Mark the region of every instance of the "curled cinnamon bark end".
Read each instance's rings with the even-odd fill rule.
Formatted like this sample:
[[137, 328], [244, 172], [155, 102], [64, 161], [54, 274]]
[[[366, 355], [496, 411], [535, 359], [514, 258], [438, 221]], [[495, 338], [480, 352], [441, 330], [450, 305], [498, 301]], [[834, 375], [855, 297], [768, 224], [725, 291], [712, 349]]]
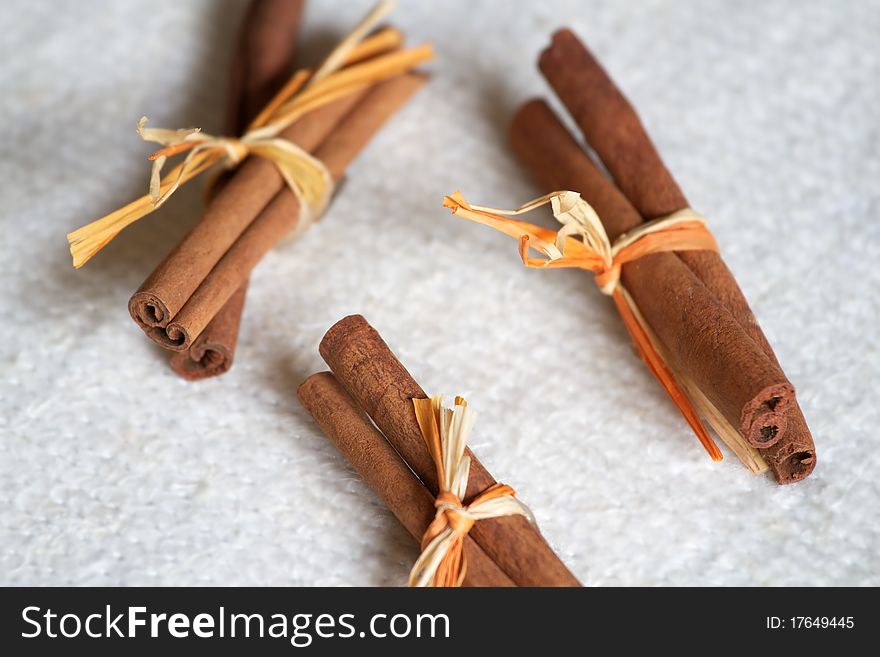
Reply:
[[741, 425], [743, 435], [751, 446], [758, 448], [767, 448], [779, 441], [786, 432], [788, 423], [786, 415], [794, 400], [794, 387], [787, 383], [767, 387], [757, 395], [743, 408]]
[[206, 343], [201, 345], [195, 345], [188, 351], [180, 352], [173, 355], [169, 362], [173, 370], [183, 378], [191, 381], [220, 375], [228, 371], [232, 363], [232, 355], [227, 344], [219, 343]]
[[799, 405], [795, 401], [786, 412], [787, 426], [784, 439], [765, 449], [760, 449], [761, 455], [767, 463], [778, 483], [783, 484], [795, 483], [804, 479], [812, 473], [816, 465], [816, 454], [815, 445], [810, 431]]
[[754, 447], [768, 447], [777, 442], [782, 436], [785, 430], [787, 423], [785, 415], [769, 413], [762, 413], [745, 434], [749, 443]]
[[804, 479], [812, 473], [816, 465], [816, 458], [815, 449], [809, 436], [800, 436], [761, 451], [763, 457], [773, 473], [778, 483], [783, 484], [795, 483]]
[[169, 324], [164, 331], [150, 331], [147, 335], [163, 348], [173, 351], [182, 351], [190, 348], [192, 344], [192, 338], [188, 334], [184, 328], [176, 324]]
[[247, 289], [247, 284], [243, 284], [227, 302], [192, 345], [190, 349], [173, 354], [169, 364], [176, 373], [185, 379], [192, 381], [220, 375], [229, 371], [233, 362]]
[[131, 317], [142, 330], [149, 333], [151, 329], [164, 328], [170, 320], [172, 316], [164, 301], [158, 296], [147, 291], [139, 291], [132, 296], [128, 306]]

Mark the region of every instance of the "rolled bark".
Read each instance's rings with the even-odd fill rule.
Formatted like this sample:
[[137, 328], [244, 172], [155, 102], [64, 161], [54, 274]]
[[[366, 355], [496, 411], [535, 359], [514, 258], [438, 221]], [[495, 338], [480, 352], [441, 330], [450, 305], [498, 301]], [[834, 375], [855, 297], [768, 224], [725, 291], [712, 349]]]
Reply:
[[[769, 362], [732, 315], [674, 253], [660, 253], [644, 257], [622, 266], [622, 281], [651, 327], [670, 352], [676, 367], [689, 375], [731, 424], [738, 427], [751, 444], [762, 444], [762, 440], [773, 440], [784, 428], [784, 416], [764, 412], [765, 401], [777, 397], [791, 398], [792, 390], [778, 367]], [[516, 113], [509, 130], [509, 137], [514, 151], [530, 173], [545, 190], [569, 189], [577, 192], [596, 209], [611, 239], [641, 223], [641, 216], [615, 186], [596, 166], [544, 101], [535, 100], [527, 103]]]
[[[438, 485], [435, 466], [424, 443], [411, 399], [427, 396], [394, 355], [378, 333], [359, 314], [343, 318], [328, 330], [320, 345], [319, 351], [339, 382], [368, 414], [390, 443], [433, 495], [437, 495]], [[517, 586], [580, 586], [579, 582], [552, 550], [537, 528], [521, 515], [480, 520], [471, 528], [470, 535], [483, 550], [507, 575]], [[472, 462], [465, 501], [496, 483], [494, 479], [469, 449]]]
[[[646, 221], [671, 213], [688, 206], [687, 199], [664, 164], [634, 109], [594, 57], [570, 30], [559, 30], [553, 37], [551, 46], [541, 54], [540, 68], [623, 193]], [[676, 254], [729, 311], [769, 361], [781, 371], [777, 358], [734, 277], [718, 254], [705, 251], [689, 251]], [[765, 410], [785, 415], [785, 426], [776, 443], [761, 452], [780, 484], [804, 479], [815, 467], [815, 446], [792, 387], [791, 398], [783, 397]]]
[[233, 363], [242, 314], [247, 290], [247, 280], [235, 292], [206, 327], [188, 350], [172, 353], [169, 364], [176, 373], [185, 379], [193, 381], [220, 375], [228, 371]]
[[[274, 95], [290, 75], [293, 65], [299, 26], [304, 6], [304, 0], [252, 0], [244, 16], [237, 47], [233, 57], [226, 122], [226, 134], [241, 135], [247, 125]], [[232, 366], [246, 293], [247, 285], [246, 280], [218, 312], [187, 351], [174, 353], [169, 361], [172, 370], [182, 377], [191, 381], [219, 375], [228, 371]], [[211, 196], [229, 179], [230, 175], [224, 175], [213, 184]]]
[[239, 49], [243, 54], [241, 68], [242, 91], [236, 109], [230, 112], [236, 122], [232, 127], [234, 134], [242, 134], [248, 124], [276, 94], [292, 73], [298, 33], [305, 4], [305, 0], [252, 0], [246, 13], [239, 39]]
[[[156, 330], [151, 336], [163, 346], [173, 349], [186, 349], [203, 330], [210, 320], [248, 276], [255, 265], [278, 241], [296, 227], [299, 220], [299, 206], [295, 196], [286, 189], [282, 189], [238, 238], [206, 276], [164, 331]], [[428, 79], [422, 74], [407, 73], [378, 84], [371, 89], [362, 100], [340, 123], [315, 152], [315, 156], [323, 162], [336, 183], [341, 179], [347, 167], [381, 127]]]
[[[182, 240], [148, 277], [129, 301], [129, 310], [132, 317], [148, 336], [162, 346], [177, 351], [185, 349], [190, 345], [169, 340], [164, 330], [223, 256], [285, 184], [274, 163], [264, 158], [248, 158], [211, 201], [202, 217]], [[308, 113], [280, 134], [310, 153], [334, 130], [339, 122], [360, 100], [362, 94], [354, 93]], [[212, 319], [212, 315], [205, 318], [205, 324]]]
[[[355, 402], [329, 372], [311, 375], [298, 389], [297, 394], [300, 401], [322, 430], [367, 484], [381, 499], [419, 546], [425, 531], [435, 516], [434, 498]], [[514, 586], [512, 582], [470, 537], [464, 539], [464, 548], [467, 564], [464, 586], [481, 587], [503, 587]]]

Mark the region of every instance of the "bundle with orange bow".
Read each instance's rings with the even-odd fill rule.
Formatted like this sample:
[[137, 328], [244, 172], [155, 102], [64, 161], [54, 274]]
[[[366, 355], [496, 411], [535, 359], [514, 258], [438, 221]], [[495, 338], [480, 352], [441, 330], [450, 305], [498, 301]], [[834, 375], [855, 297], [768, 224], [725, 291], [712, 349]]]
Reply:
[[422, 551], [408, 578], [411, 586], [579, 586], [579, 582], [547, 544], [527, 507], [517, 499], [511, 487], [497, 482], [466, 446], [475, 415], [463, 398], [457, 396], [453, 408], [445, 408], [440, 397], [428, 398], [374, 329], [359, 315], [343, 318], [328, 331], [320, 345], [320, 353], [332, 371], [312, 375], [299, 387], [298, 398], [329, 438], [418, 543]]
[[[723, 260], [704, 220], [694, 212], [661, 160], [632, 107], [594, 57], [570, 30], [557, 31], [550, 46], [541, 54], [539, 66], [584, 135], [589, 149], [584, 148], [543, 100], [529, 100], [515, 114], [508, 133], [516, 155], [543, 190], [560, 190], [511, 212], [469, 205], [459, 193], [445, 199], [454, 214], [492, 227], [517, 239], [523, 264], [535, 268], [577, 267], [593, 272], [601, 290], [612, 297], [641, 358], [661, 384], [714, 461], [722, 456], [703, 422], [707, 423], [753, 473], [771, 471], [779, 483], [793, 483], [807, 477], [816, 465], [815, 446], [796, 399], [794, 386], [787, 378], [743, 294]], [[549, 202], [562, 229], [555, 231], [511, 217]], [[545, 258], [530, 258], [530, 248], [542, 252]]]

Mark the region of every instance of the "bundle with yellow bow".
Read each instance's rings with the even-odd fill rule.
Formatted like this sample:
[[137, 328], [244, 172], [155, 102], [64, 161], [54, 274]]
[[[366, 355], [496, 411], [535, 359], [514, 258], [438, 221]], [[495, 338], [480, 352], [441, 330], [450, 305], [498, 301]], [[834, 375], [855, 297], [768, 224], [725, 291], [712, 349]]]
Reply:
[[[379, 34], [380, 38], [364, 41], [368, 33], [393, 7], [391, 0], [382, 0], [334, 50], [316, 71], [299, 70], [254, 120], [242, 136], [213, 136], [202, 132], [200, 128], [180, 129], [146, 128], [148, 118], [142, 117], [137, 124], [137, 133], [145, 141], [161, 144], [163, 148], [148, 156], [153, 163], [148, 194], [68, 235], [74, 267], [80, 268], [125, 228], [162, 206], [184, 184], [219, 163], [235, 167], [248, 155], [263, 157], [272, 162], [309, 217], [319, 216], [325, 208], [333, 187], [330, 174], [322, 162], [291, 141], [280, 137], [281, 133], [306, 114], [353, 93], [410, 70], [416, 65], [433, 57], [430, 45], [411, 50], [382, 53], [390, 44], [399, 41], [399, 34]], [[162, 172], [168, 158], [187, 152], [184, 160], [163, 176]], [[364, 59], [381, 52], [378, 57], [347, 69], [346, 64]]]
[[[212, 355], [196, 342], [228, 302], [238, 300], [252, 268], [282, 237], [299, 234], [324, 212], [336, 186], [350, 163], [383, 125], [427, 80], [413, 69], [434, 56], [430, 44], [405, 50], [401, 32], [391, 27], [374, 30], [394, 5], [387, 0], [376, 6], [316, 69], [298, 70], [253, 120], [241, 136], [213, 136], [198, 129], [172, 130], [149, 127], [143, 118], [136, 127], [141, 138], [163, 146], [149, 157], [153, 162], [148, 194], [68, 235], [75, 268], [83, 265], [125, 228], [166, 204], [179, 188], [203, 172], [225, 166], [236, 169], [214, 195], [201, 219], [149, 276], [129, 300], [129, 312], [136, 323], [154, 342], [171, 351]], [[169, 159], [177, 155], [184, 159], [168, 170]]]

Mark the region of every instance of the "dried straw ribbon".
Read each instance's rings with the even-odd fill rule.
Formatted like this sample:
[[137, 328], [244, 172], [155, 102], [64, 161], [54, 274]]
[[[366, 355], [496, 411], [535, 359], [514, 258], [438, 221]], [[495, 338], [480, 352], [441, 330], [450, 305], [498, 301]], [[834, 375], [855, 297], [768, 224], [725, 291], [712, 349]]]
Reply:
[[[397, 30], [385, 29], [368, 38], [367, 33], [393, 8], [392, 0], [384, 0], [378, 4], [332, 52], [318, 69], [297, 71], [250, 125], [242, 137], [213, 136], [202, 132], [198, 128], [179, 130], [146, 127], [146, 116], [138, 120], [137, 131], [142, 139], [163, 145], [148, 158], [153, 161], [149, 194], [67, 235], [75, 268], [81, 267], [126, 227], [157, 209], [183, 184], [218, 163], [235, 166], [248, 155], [264, 156], [276, 165], [288, 186], [300, 202], [302, 226], [306, 226], [323, 212], [332, 194], [333, 185], [329, 172], [321, 162], [294, 144], [277, 136], [305, 114], [354, 92], [408, 71], [433, 57], [432, 46], [426, 45], [407, 50], [396, 50], [402, 41], [402, 35]], [[168, 158], [188, 151], [186, 158], [162, 176], [162, 170]]]
[[454, 409], [443, 408], [442, 397], [436, 396], [429, 399], [413, 399], [417, 419], [424, 439], [437, 470], [439, 490], [435, 503], [437, 511], [434, 519], [426, 530], [422, 539], [422, 552], [412, 569], [409, 578], [409, 585], [416, 587], [434, 586], [441, 587], [460, 586], [466, 574], [467, 566], [463, 551], [464, 539], [475, 522], [484, 519], [522, 514], [534, 524], [534, 518], [530, 510], [515, 497], [514, 489], [498, 482], [478, 495], [465, 506], [462, 501], [466, 494], [471, 458], [465, 454], [466, 444], [475, 416], [463, 398], [456, 396]]
[[[455, 215], [493, 228], [519, 240], [519, 253], [526, 268], [556, 268], [571, 267], [585, 269], [594, 273], [597, 284], [603, 293], [612, 297], [639, 354], [675, 404], [713, 460], [720, 461], [723, 456], [703, 424], [695, 406], [735, 454], [754, 472], [766, 470], [766, 464], [761, 457], [722, 416], [691, 379], [671, 369], [665, 356], [665, 349], [653, 333], [620, 280], [621, 266], [649, 254], [672, 251], [695, 250], [718, 251], [718, 247], [701, 216], [689, 208], [641, 225], [611, 243], [598, 216], [592, 207], [574, 191], [558, 191], [533, 200], [513, 211], [470, 205], [459, 191], [444, 198], [444, 205]], [[549, 204], [562, 227], [557, 231], [510, 218]], [[544, 258], [529, 257], [530, 247], [542, 253]]]

